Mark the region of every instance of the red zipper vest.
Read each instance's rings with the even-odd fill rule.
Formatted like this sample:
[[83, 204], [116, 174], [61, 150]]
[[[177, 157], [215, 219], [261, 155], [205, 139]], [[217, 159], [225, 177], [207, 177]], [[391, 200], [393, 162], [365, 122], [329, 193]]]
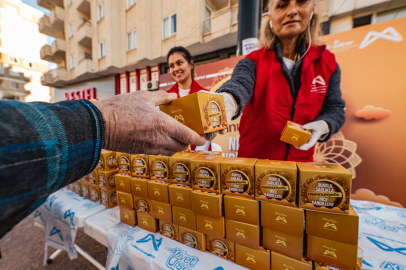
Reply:
[[[244, 109], [240, 125], [240, 145], [238, 153], [238, 157], [247, 157], [277, 160], [286, 160], [302, 162], [313, 162], [314, 147], [307, 151], [303, 151], [291, 146], [287, 155], [288, 147], [286, 143], [280, 141], [280, 137], [286, 122], [290, 120], [302, 125], [313, 121], [320, 113], [328, 86], [329, 80], [337, 67], [334, 55], [325, 49], [325, 45], [311, 48], [303, 59], [301, 74], [301, 85], [295, 102], [291, 94], [290, 89], [274, 50], [263, 49], [250, 53], [246, 58], [254, 60], [256, 67], [256, 81], [253, 96]], [[293, 109], [294, 113], [292, 118]]]

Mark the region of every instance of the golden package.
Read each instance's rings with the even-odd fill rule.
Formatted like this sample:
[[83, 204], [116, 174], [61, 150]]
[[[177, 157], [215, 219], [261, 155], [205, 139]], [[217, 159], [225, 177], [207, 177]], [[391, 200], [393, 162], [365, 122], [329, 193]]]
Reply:
[[209, 155], [202, 155], [193, 159], [191, 162], [193, 189], [206, 191], [216, 193], [218, 194], [221, 193], [220, 172], [221, 174], [220, 167], [220, 162], [225, 158], [221, 156]]
[[322, 262], [333, 267], [340, 268], [348, 270], [357, 270], [358, 246], [356, 245], [351, 245], [331, 240], [310, 235], [308, 235], [307, 242], [307, 257], [314, 261]]
[[205, 156], [222, 156], [222, 152], [220, 151], [200, 151], [203, 153], [200, 155]]
[[132, 192], [131, 193], [130, 177], [132, 176], [120, 174], [116, 174], [115, 177], [116, 190], [122, 192], [131, 194]]
[[[334, 267], [327, 264], [314, 261], [314, 269], [317, 270], [345, 270], [345, 269]], [[358, 246], [357, 264], [356, 269], [357, 270], [362, 270], [363, 254], [363, 250]]]
[[172, 206], [173, 223], [178, 224], [176, 225], [182, 226], [188, 228], [192, 230], [196, 230], [196, 214], [191, 210]]
[[[303, 209], [281, 205], [271, 203], [261, 202], [261, 225], [265, 227], [293, 235], [303, 237], [304, 235], [304, 218], [305, 214]], [[308, 222], [306, 225], [308, 226]]]
[[131, 192], [134, 196], [144, 197], [148, 197], [148, 179], [138, 178], [133, 177], [129, 179]]
[[159, 221], [150, 215], [138, 212], [137, 213], [137, 217], [138, 227], [144, 229], [153, 233], [157, 232], [159, 228], [158, 222]]
[[101, 204], [105, 206], [109, 209], [114, 207], [117, 206], [117, 195], [116, 190], [112, 190], [108, 191], [101, 189], [100, 190]]
[[282, 133], [280, 140], [286, 143], [290, 144], [294, 146], [299, 147], [307, 143], [310, 138], [311, 134], [311, 132], [310, 131], [303, 128], [302, 125], [289, 121], [287, 121], [287, 122]]
[[128, 175], [131, 176], [131, 155], [126, 153], [117, 152], [116, 155], [117, 163], [117, 167], [119, 171], [120, 174]]
[[225, 219], [233, 220], [259, 226], [259, 201], [244, 197], [225, 195], [224, 198], [224, 203]]
[[272, 251], [271, 254], [271, 269], [274, 270], [287, 270], [285, 269], [292, 270], [313, 270], [312, 261], [304, 260], [306, 259], [298, 260], [294, 259], [279, 253]]
[[176, 224], [168, 222], [161, 220], [159, 220], [159, 226], [160, 234], [169, 238], [176, 241], [179, 241], [179, 226]]
[[359, 218], [357, 214], [350, 204], [349, 215], [340, 215], [329, 213], [324, 212], [308, 211], [306, 214], [306, 233], [312, 235], [320, 237], [353, 245], [358, 245], [358, 238]]
[[191, 188], [172, 184], [173, 185], [169, 185], [169, 193], [170, 203], [171, 205], [179, 207], [188, 209], [192, 209], [192, 203], [191, 194], [192, 190]]
[[101, 153], [99, 161], [96, 167], [98, 170], [105, 171], [117, 170], [117, 165], [116, 152], [114, 152], [106, 150], [102, 150]]
[[258, 249], [253, 249], [236, 243], [235, 246], [236, 251], [235, 256], [235, 263], [244, 267], [248, 268], [252, 270], [266, 270], [271, 269], [271, 256], [270, 251], [262, 248]]
[[223, 215], [222, 214], [222, 195], [220, 194], [211, 193], [198, 190], [195, 190], [191, 192], [192, 198], [192, 208], [195, 213], [220, 219]]
[[170, 178], [174, 184], [179, 184], [187, 186], [192, 187], [191, 164], [191, 160], [201, 155], [201, 152], [176, 152], [173, 156], [169, 157]]
[[192, 248], [205, 252], [206, 250], [206, 240], [205, 235], [194, 230], [189, 229], [181, 226], [179, 226], [179, 234], [180, 242], [185, 245]]
[[146, 214], [151, 214], [152, 207], [151, 205], [151, 201], [153, 201], [149, 199], [144, 197], [133, 196], [134, 204], [134, 209], [138, 212], [140, 212]]
[[100, 199], [100, 190], [98, 186], [89, 185], [90, 200], [94, 201], [95, 202], [99, 201]]
[[258, 249], [260, 245], [260, 227], [250, 224], [235, 221], [226, 219], [226, 239], [233, 242], [255, 249]]
[[153, 200], [159, 201], [165, 203], [169, 203], [169, 183], [151, 180], [149, 181], [148, 182], [148, 197]]
[[74, 192], [75, 190], [73, 182], [71, 185], [70, 183], [67, 187], [69, 190]]
[[93, 170], [88, 176], [87, 174], [87, 181], [89, 185], [94, 185], [98, 186], [98, 178], [97, 169]]
[[118, 170], [114, 170], [110, 171], [100, 171], [99, 170], [98, 175], [99, 181], [98, 179], [99, 184], [100, 189], [101, 188], [110, 191], [108, 190], [116, 189], [115, 178], [115, 176], [118, 172]]
[[168, 204], [152, 200], [150, 201], [151, 205], [151, 215], [156, 218], [160, 220], [165, 221], [171, 223], [172, 221], [172, 208], [170, 204]]
[[222, 238], [226, 237], [225, 236], [225, 221], [224, 217], [223, 217], [219, 219], [201, 215], [197, 214], [196, 215], [197, 231], [213, 237]]
[[81, 196], [85, 198], [89, 199], [90, 195], [89, 194], [89, 185], [87, 183], [83, 183], [82, 181], [81, 186]]
[[150, 176], [151, 180], [157, 180], [166, 182], [170, 182], [171, 181], [170, 177], [169, 168], [169, 158], [168, 156], [158, 155], [150, 155], [149, 158], [149, 164]]
[[81, 181], [77, 181], [73, 184], [74, 186], [74, 191], [77, 195], [81, 196], [82, 192], [81, 183]]
[[120, 208], [120, 221], [124, 223], [133, 227], [134, 227], [137, 225], [136, 218], [136, 212], [133, 210], [132, 210], [125, 208]]
[[224, 98], [220, 95], [207, 92], [207, 93], [198, 92], [198, 93], [191, 94], [174, 100], [168, 104], [162, 105], [159, 106], [160, 110], [174, 118], [176, 120], [185, 125], [199, 134], [212, 133], [212, 132], [222, 130], [227, 128], [227, 120], [225, 111]]
[[253, 158], [225, 158], [221, 163], [221, 189], [223, 194], [229, 194], [243, 196], [251, 198], [254, 198], [254, 187], [255, 183], [254, 178], [255, 177], [254, 168], [257, 159]]
[[142, 154], [138, 154], [134, 155], [131, 155], [131, 162], [132, 170], [131, 168], [132, 176], [137, 177], [148, 178], [150, 177], [149, 170], [149, 160], [148, 155]]
[[263, 233], [262, 238], [264, 247], [271, 250], [293, 258], [297, 260], [302, 260], [304, 253], [304, 236], [296, 236], [281, 232], [265, 227], [263, 227]]
[[129, 209], [134, 209], [133, 195], [131, 194], [121, 192], [117, 192], [117, 203], [120, 208], [123, 207]]
[[206, 247], [207, 251], [215, 255], [227, 260], [234, 262], [235, 260], [235, 243], [227, 240], [223, 238], [218, 238], [208, 235], [206, 235]]
[[83, 176], [83, 177], [78, 180], [83, 183], [87, 183], [87, 175]]
[[296, 198], [297, 178], [297, 170], [296, 163], [292, 161], [261, 160], [259, 159], [255, 165], [255, 199], [263, 201], [278, 203], [291, 206], [297, 206]]
[[339, 214], [349, 214], [350, 197], [352, 182], [352, 174], [339, 164], [333, 164], [301, 163], [297, 163], [299, 171], [300, 186], [299, 187], [299, 203], [300, 207], [309, 210], [331, 212]]

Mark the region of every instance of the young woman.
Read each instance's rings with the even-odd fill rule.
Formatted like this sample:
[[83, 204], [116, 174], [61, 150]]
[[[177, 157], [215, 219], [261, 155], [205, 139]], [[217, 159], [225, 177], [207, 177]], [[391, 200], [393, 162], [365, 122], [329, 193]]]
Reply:
[[[188, 50], [183, 47], [179, 46], [171, 48], [167, 55], [167, 62], [170, 69], [170, 73], [172, 77], [176, 82], [171, 89], [166, 92], [171, 93], [176, 93], [178, 96], [178, 98], [201, 91], [209, 91], [199, 85], [194, 79], [195, 76], [194, 65], [191, 54]], [[211, 151], [211, 144], [208, 140], [204, 146], [191, 146], [191, 150], [200, 150]]]

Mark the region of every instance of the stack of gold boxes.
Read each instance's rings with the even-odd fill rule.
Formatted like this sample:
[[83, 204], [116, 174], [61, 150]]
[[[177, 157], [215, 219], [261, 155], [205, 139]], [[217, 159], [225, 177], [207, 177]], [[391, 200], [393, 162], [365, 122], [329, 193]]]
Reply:
[[97, 177], [95, 183], [98, 186], [89, 186], [90, 194], [90, 199], [95, 201], [100, 199], [102, 204], [108, 208], [111, 208], [117, 205], [116, 198], [116, 193], [115, 176], [118, 172], [117, 165], [118, 167], [118, 158], [121, 153], [102, 150], [101, 155], [99, 162], [97, 166]]

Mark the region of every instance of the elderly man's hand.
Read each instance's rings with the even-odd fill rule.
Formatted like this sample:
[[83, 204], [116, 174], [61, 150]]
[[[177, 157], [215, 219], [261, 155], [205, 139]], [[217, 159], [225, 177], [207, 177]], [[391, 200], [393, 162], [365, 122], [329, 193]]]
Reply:
[[189, 144], [200, 146], [205, 144], [206, 139], [168, 115], [162, 112], [155, 107], [162, 104], [166, 104], [177, 98], [176, 93], [167, 93], [164, 91], [151, 92], [143, 91], [119, 95], [106, 99], [93, 102], [103, 115], [105, 130], [103, 148], [109, 150], [134, 154], [138, 153], [171, 155], [178, 151], [186, 150]]

